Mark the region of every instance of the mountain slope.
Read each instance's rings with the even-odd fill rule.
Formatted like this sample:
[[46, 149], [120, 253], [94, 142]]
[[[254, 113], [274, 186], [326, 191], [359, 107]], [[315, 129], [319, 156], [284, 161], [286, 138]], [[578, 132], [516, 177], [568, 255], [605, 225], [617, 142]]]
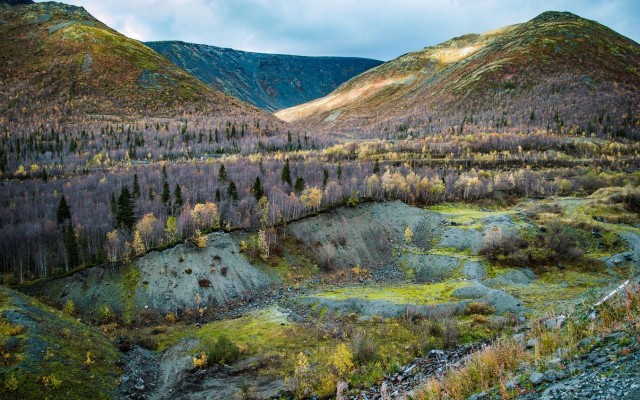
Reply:
[[26, 122], [35, 115], [66, 121], [70, 117], [85, 117], [89, 114], [112, 114], [133, 117], [138, 115], [165, 116], [180, 115], [184, 112], [204, 112], [217, 115], [240, 115], [258, 113], [253, 107], [211, 89], [146, 46], [111, 29], [93, 17], [82, 8], [51, 2], [5, 8], [0, 11], [0, 107], [3, 111], [0, 123], [10, 121], [14, 123]]
[[352, 77], [381, 64], [381, 61], [361, 58], [337, 57], [312, 57], [244, 52], [226, 48], [172, 41], [165, 42], [148, 42], [147, 45], [199, 79], [218, 90], [261, 108], [271, 111], [293, 106], [324, 96]]
[[640, 45], [595, 22], [568, 13], [546, 12], [528, 22], [480, 34], [470, 34], [402, 56], [355, 77], [324, 98], [279, 112], [277, 116], [286, 121], [300, 121], [307, 125], [318, 125], [334, 131], [376, 133], [411, 129], [422, 132], [460, 131], [461, 125], [468, 129], [502, 129], [545, 128], [567, 130], [573, 125], [577, 129], [601, 131], [619, 129], [627, 133], [637, 131], [640, 84]]

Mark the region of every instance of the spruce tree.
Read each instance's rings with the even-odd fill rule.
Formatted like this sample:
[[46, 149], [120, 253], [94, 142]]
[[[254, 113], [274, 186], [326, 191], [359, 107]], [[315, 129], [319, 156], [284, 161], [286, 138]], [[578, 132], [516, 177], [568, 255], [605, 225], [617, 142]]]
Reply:
[[323, 189], [327, 185], [329, 177], [329, 172], [325, 167], [323, 170], [323, 184], [322, 182]]
[[374, 164], [373, 170], [373, 174], [378, 174], [380, 170], [380, 167], [379, 162], [377, 159]]
[[181, 188], [178, 184], [175, 185], [174, 194], [174, 203], [177, 209], [181, 208], [183, 205], [183, 200]]
[[294, 188], [295, 192], [299, 193], [303, 191], [305, 186], [305, 183], [303, 178], [301, 177], [297, 177], [295, 183]]
[[230, 181], [227, 189], [227, 193], [230, 198], [235, 201], [239, 199], [238, 198], [237, 188], [234, 182], [232, 181]]
[[339, 181], [340, 180], [342, 175], [342, 166], [340, 162], [338, 165], [337, 171], [337, 175]]
[[64, 234], [64, 238], [65, 250], [67, 258], [69, 268], [72, 269], [80, 265], [80, 257], [77, 238], [74, 230], [72, 226], [70, 221], [69, 221], [65, 230]]
[[139, 198], [141, 195], [141, 193], [138, 178], [137, 174], [134, 174], [133, 190], [133, 194], [132, 192], [134, 198]]
[[218, 204], [221, 200], [221, 196], [220, 189], [216, 189], [215, 194], [215, 199], [217, 203], [218, 201]]
[[252, 193], [257, 200], [259, 200], [265, 195], [264, 190], [259, 177], [256, 177], [256, 179], [252, 187]]
[[60, 223], [64, 222], [66, 220], [71, 220], [71, 215], [69, 206], [64, 195], [62, 195], [57, 209], [57, 222]]
[[120, 195], [118, 199], [118, 207], [117, 222], [124, 227], [130, 231], [132, 230], [134, 225], [136, 221], [135, 216], [135, 204], [132, 196], [127, 186], [123, 186]]
[[168, 181], [166, 177], [166, 175], [163, 179], [162, 189], [161, 196], [161, 200], [165, 205], [169, 203], [170, 199], [170, 189]]
[[224, 164], [221, 164], [218, 175], [218, 178], [222, 181], [226, 181], [227, 179], [227, 173]]
[[288, 183], [291, 187], [292, 183], [290, 171], [290, 166], [289, 161], [287, 158], [284, 165], [281, 173], [281, 177], [282, 183]]

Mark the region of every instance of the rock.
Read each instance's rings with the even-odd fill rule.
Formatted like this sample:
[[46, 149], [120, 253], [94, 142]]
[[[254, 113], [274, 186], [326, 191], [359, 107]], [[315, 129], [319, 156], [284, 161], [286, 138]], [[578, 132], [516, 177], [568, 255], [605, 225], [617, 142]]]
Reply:
[[555, 371], [549, 370], [550, 371], [546, 371], [543, 376], [544, 381], [549, 382], [551, 383], [556, 381], [557, 379], [557, 377]]
[[534, 385], [538, 385], [542, 383], [544, 378], [544, 376], [543, 374], [538, 372], [533, 372], [529, 377], [530, 382]]
[[549, 369], [555, 369], [560, 367], [561, 365], [561, 358], [554, 358], [552, 359], [547, 361], [546, 366]]
[[531, 338], [533, 339], [529, 339], [526, 344], [526, 348], [529, 349], [534, 348], [539, 343], [539, 339], [537, 338]]
[[548, 319], [545, 324], [546, 328], [550, 330], [560, 329], [564, 324], [567, 318], [567, 317], [563, 315], [559, 315], [559, 316], [552, 318]]

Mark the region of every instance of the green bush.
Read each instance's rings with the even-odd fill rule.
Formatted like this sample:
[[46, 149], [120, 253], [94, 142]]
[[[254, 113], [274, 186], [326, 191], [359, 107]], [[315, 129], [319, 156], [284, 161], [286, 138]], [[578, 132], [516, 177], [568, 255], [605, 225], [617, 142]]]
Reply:
[[221, 335], [218, 339], [206, 345], [204, 351], [207, 357], [207, 362], [209, 365], [222, 364], [230, 364], [236, 361], [240, 358], [241, 352], [240, 348], [225, 335]]

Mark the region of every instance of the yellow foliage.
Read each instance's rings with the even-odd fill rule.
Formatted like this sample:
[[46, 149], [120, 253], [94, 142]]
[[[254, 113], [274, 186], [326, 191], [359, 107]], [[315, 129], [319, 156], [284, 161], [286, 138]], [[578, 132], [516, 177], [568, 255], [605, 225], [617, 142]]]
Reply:
[[404, 232], [405, 243], [409, 244], [412, 242], [413, 236], [413, 232], [410, 226], [407, 226]]
[[344, 343], [340, 343], [336, 349], [331, 357], [331, 365], [333, 369], [335, 374], [339, 377], [343, 376], [352, 369], [354, 365], [353, 360], [353, 356], [350, 350]]
[[316, 210], [320, 206], [322, 199], [322, 191], [316, 187], [312, 187], [310, 188], [305, 188], [301, 196], [300, 195], [300, 200], [305, 207]]
[[73, 316], [75, 315], [76, 311], [74, 302], [70, 299], [68, 299], [63, 308], [63, 312], [68, 315]]
[[14, 392], [18, 389], [19, 383], [17, 379], [13, 373], [7, 380], [4, 385], [5, 389], [10, 392]]
[[92, 355], [90, 351], [87, 351], [86, 354], [86, 360], [84, 362], [85, 365], [89, 366], [95, 363], [95, 361], [91, 358], [91, 354]]
[[207, 247], [208, 241], [208, 237], [205, 235], [201, 233], [201, 231], [197, 229], [194, 235], [191, 239], [194, 245], [199, 249], [203, 249]]
[[200, 356], [195, 357], [192, 359], [194, 367], [197, 368], [202, 368], [206, 366], [207, 364], [207, 355], [203, 352], [201, 352]]

